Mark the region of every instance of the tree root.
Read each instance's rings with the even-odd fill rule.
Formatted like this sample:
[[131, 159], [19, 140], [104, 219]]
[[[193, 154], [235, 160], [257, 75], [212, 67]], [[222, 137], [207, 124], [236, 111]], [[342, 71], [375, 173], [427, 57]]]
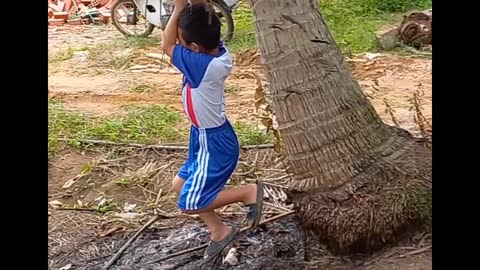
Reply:
[[339, 255], [347, 255], [357, 253], [370, 253], [390, 243], [395, 242], [408, 233], [431, 227], [432, 188], [431, 175], [431, 151], [422, 142], [417, 142], [412, 138], [406, 146], [402, 154], [398, 154], [400, 150], [379, 158], [348, 184], [329, 191], [322, 190], [296, 191], [291, 191], [288, 196], [294, 203], [301, 226], [308, 233], [312, 233], [318, 236], [318, 240], [323, 244], [333, 253]]

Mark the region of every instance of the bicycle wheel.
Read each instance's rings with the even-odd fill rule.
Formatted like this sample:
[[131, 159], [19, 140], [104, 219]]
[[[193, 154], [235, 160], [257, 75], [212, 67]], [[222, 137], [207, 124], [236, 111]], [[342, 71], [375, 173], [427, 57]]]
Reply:
[[226, 42], [230, 41], [233, 36], [234, 32], [234, 23], [233, 18], [231, 13], [231, 9], [227, 7], [223, 0], [211, 0], [210, 3], [214, 9], [216, 14], [219, 18], [222, 25], [221, 32], [221, 41]]
[[155, 26], [149, 23], [144, 15], [140, 11], [136, 6], [133, 0], [117, 0], [112, 7], [111, 11], [111, 15], [112, 23], [119, 32], [128, 37], [146, 37], [150, 35], [153, 31]]

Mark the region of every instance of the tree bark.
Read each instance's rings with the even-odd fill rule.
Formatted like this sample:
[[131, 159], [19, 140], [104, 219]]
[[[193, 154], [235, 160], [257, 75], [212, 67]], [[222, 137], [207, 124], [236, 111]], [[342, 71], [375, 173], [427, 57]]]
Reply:
[[352, 75], [319, 10], [317, 0], [248, 0], [254, 13], [257, 42], [266, 71], [274, 108], [289, 164], [294, 175], [294, 180], [291, 185], [292, 194], [303, 228], [319, 236], [319, 240], [336, 253], [346, 253], [372, 251], [395, 239], [400, 235], [429, 221], [431, 209], [431, 150], [417, 141], [406, 131], [384, 124]]

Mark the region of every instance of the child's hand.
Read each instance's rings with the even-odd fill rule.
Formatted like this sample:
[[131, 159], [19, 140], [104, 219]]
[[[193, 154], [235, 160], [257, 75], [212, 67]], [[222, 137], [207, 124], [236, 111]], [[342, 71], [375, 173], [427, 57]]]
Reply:
[[178, 22], [181, 12], [184, 10], [188, 3], [188, 0], [174, 0], [174, 9], [172, 14], [163, 32], [162, 47], [162, 51], [170, 57], [172, 57], [175, 46], [176, 46], [178, 34], [177, 32]]
[[[174, 1], [175, 9], [180, 11], [184, 9], [187, 5], [189, 1], [187, 0], [176, 0]], [[195, 0], [191, 0], [191, 2], [196, 2]]]
[[[189, 0], [174, 0], [174, 4], [175, 6], [172, 15], [163, 32], [162, 50], [170, 57], [172, 57], [174, 49], [176, 45], [178, 35], [177, 30], [179, 17], [181, 13], [185, 8], [188, 4]], [[191, 4], [193, 5], [201, 3], [206, 3], [206, 0], [190, 0]]]
[[176, 6], [178, 2], [183, 7], [185, 7], [190, 1], [190, 4], [194, 5], [199, 4], [205, 4], [209, 1], [205, 0], [189, 0], [191, 1], [187, 0], [175, 0], [175, 4]]

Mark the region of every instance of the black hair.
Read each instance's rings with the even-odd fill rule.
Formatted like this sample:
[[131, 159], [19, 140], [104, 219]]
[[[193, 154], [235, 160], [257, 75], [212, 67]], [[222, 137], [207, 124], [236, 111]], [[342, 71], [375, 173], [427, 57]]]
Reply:
[[182, 37], [187, 44], [194, 42], [201, 46], [207, 50], [212, 50], [218, 47], [220, 40], [220, 34], [221, 24], [219, 19], [210, 5], [207, 5], [203, 4], [197, 4], [185, 7], [182, 11], [179, 18], [179, 27], [182, 31]]

